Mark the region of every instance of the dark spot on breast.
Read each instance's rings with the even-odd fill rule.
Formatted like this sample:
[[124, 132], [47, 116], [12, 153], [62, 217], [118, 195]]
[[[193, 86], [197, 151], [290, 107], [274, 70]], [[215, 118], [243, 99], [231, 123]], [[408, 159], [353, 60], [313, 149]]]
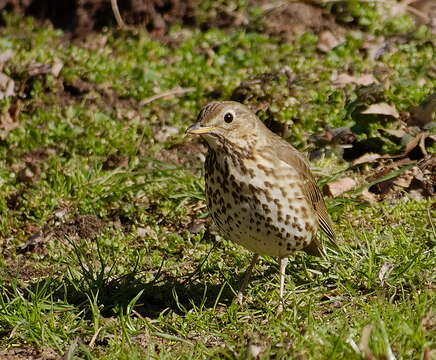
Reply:
[[239, 184], [234, 181], [233, 182], [232, 180], [231, 185], [235, 190], [236, 188], [236, 191], [240, 191], [240, 187], [241, 188]]
[[261, 164], [257, 164], [257, 168], [262, 171], [267, 175], [271, 173], [271, 170], [270, 170], [265, 166]]

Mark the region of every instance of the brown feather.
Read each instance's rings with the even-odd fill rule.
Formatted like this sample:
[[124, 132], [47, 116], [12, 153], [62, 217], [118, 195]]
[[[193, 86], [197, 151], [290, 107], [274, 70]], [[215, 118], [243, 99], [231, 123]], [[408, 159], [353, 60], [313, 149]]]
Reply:
[[274, 135], [272, 140], [275, 144], [275, 148], [279, 143], [279, 151], [277, 151], [279, 159], [285, 162], [297, 170], [300, 175], [303, 178], [302, 189], [307, 201], [311, 204], [317, 215], [319, 226], [332, 242], [335, 242], [336, 237], [332, 228], [332, 224], [329, 216], [326, 207], [322, 194], [317, 185], [307, 162], [301, 154], [295, 148], [280, 137], [274, 134], [271, 135]]

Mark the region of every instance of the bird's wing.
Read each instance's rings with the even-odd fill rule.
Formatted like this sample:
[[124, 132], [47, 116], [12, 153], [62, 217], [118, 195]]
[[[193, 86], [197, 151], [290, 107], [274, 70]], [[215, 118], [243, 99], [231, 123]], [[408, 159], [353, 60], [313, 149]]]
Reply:
[[279, 148], [277, 152], [279, 159], [284, 162], [295, 168], [302, 177], [303, 178], [302, 189], [304, 195], [309, 204], [311, 204], [316, 213], [320, 227], [326, 234], [332, 242], [335, 242], [336, 237], [332, 227], [332, 224], [329, 216], [327, 212], [326, 206], [321, 192], [317, 185], [307, 162], [304, 158], [301, 153], [300, 153], [282, 138], [279, 137]]

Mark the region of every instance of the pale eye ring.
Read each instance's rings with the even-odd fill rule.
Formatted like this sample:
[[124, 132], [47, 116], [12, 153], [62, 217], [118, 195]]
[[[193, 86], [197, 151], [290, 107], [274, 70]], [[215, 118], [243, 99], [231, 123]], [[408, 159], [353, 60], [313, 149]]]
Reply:
[[233, 121], [234, 117], [234, 116], [231, 112], [227, 112], [224, 116], [224, 121], [227, 123], [231, 123]]

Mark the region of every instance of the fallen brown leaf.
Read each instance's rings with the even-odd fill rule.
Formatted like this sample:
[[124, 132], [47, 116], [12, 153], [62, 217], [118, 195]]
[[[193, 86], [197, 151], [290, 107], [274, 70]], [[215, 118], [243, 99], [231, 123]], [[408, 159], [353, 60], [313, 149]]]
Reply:
[[349, 177], [345, 177], [340, 179], [333, 181], [329, 183], [324, 186], [323, 190], [325, 194], [331, 197], [336, 197], [344, 193], [353, 189], [356, 185], [356, 181]]
[[62, 69], [64, 64], [59, 60], [60, 59], [55, 58], [53, 63], [51, 66], [51, 71], [50, 69], [51, 74], [55, 77], [58, 77]]
[[9, 49], [0, 54], [0, 68], [1, 70], [1, 66], [12, 58], [14, 54], [12, 50]]
[[353, 160], [352, 165], [359, 165], [365, 163], [373, 162], [383, 157], [382, 156], [382, 155], [375, 153], [367, 153]]
[[436, 2], [433, 0], [415, 0], [408, 6], [407, 10], [416, 17], [417, 21], [422, 24], [427, 24], [435, 35], [436, 33]]
[[385, 281], [386, 277], [387, 278], [394, 267], [393, 263], [385, 262], [380, 269], [378, 276], [381, 283], [381, 285], [383, 285]]
[[376, 196], [372, 193], [367, 190], [369, 189], [365, 189], [361, 192], [360, 196], [363, 200], [370, 204], [373, 204], [377, 202], [377, 200]]
[[0, 100], [10, 96], [14, 96], [15, 94], [14, 88], [15, 86], [14, 80], [5, 74], [0, 72]]
[[418, 126], [422, 128], [429, 123], [433, 121], [433, 115], [436, 110], [436, 92], [426, 97], [426, 98], [421, 104], [415, 107], [411, 111], [411, 115], [407, 123], [410, 125]]
[[415, 149], [419, 144], [424, 156], [427, 154], [425, 148], [424, 143], [425, 139], [428, 135], [428, 133], [426, 132], [423, 132], [419, 133], [407, 143], [405, 149], [402, 153], [395, 155], [390, 156], [388, 155], [384, 156], [384, 158], [392, 158], [392, 159], [404, 157], [406, 156], [414, 149]]
[[408, 134], [403, 130], [401, 129], [381, 129], [388, 134], [398, 138], [403, 138], [403, 137]]
[[385, 115], [391, 116], [395, 118], [399, 118], [399, 114], [395, 107], [392, 106], [386, 103], [378, 103], [370, 105], [366, 110], [365, 110], [360, 113], [364, 114]]
[[398, 177], [393, 179], [393, 182], [394, 184], [403, 188], [408, 188], [410, 185], [414, 177], [413, 169], [416, 169], [414, 168], [411, 169]]
[[334, 35], [331, 31], [328, 30], [322, 31], [319, 36], [319, 40], [317, 46], [318, 49], [323, 52], [327, 52], [331, 50], [339, 45], [344, 42], [344, 38], [342, 36]]
[[366, 86], [370, 85], [374, 83], [378, 83], [377, 79], [371, 74], [363, 74], [359, 76], [352, 76], [345, 73], [343, 73], [336, 76], [332, 76], [332, 80], [334, 84], [340, 87], [353, 83], [359, 85]]
[[263, 346], [259, 344], [251, 343], [248, 344], [248, 349], [247, 349], [250, 356], [250, 358], [258, 359], [260, 354], [263, 350]]
[[31, 63], [33, 64], [29, 64], [27, 70], [28, 75], [32, 77], [43, 74], [49, 73], [51, 70], [51, 65], [46, 63]]
[[19, 127], [19, 123], [15, 121], [14, 120], [11, 116], [9, 112], [10, 111], [5, 111], [4, 113], [0, 114], [0, 139], [5, 139], [11, 131]]

